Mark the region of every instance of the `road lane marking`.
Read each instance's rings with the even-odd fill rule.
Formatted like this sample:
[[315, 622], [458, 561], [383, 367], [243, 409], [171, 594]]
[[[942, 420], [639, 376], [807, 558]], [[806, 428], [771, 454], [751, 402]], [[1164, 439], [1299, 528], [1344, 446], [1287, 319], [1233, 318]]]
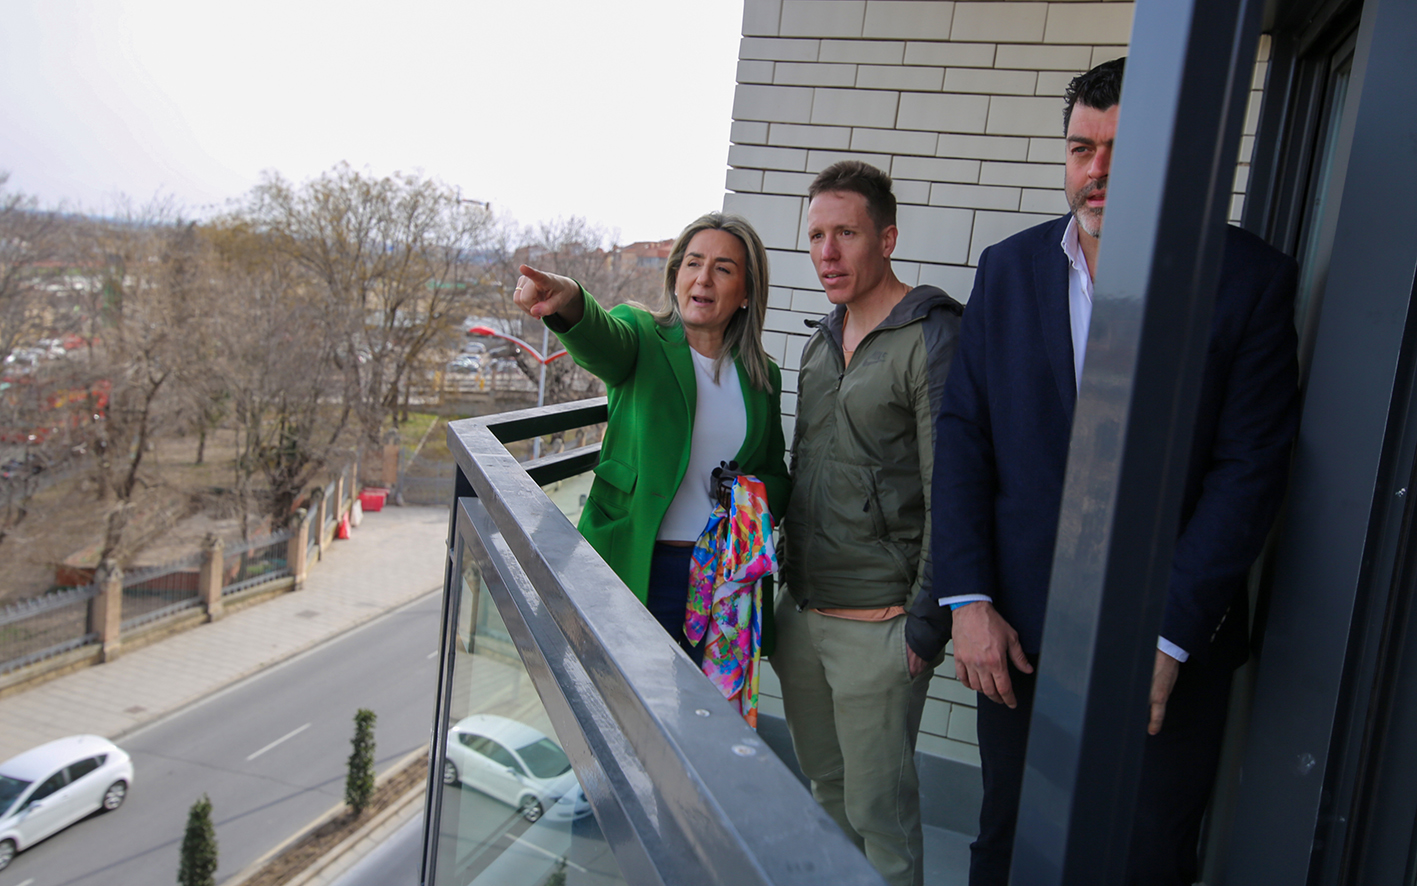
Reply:
[[434, 651], [429, 653], [425, 658], [425, 660], [434, 658], [438, 654], [438, 650], [434, 650]]
[[20, 886], [30, 886], [35, 882], [33, 878], [30, 878], [17, 885]]
[[307, 723], [302, 726], [279, 738], [262, 748], [247, 757], [246, 761], [251, 761], [268, 751], [309, 728], [313, 724]]

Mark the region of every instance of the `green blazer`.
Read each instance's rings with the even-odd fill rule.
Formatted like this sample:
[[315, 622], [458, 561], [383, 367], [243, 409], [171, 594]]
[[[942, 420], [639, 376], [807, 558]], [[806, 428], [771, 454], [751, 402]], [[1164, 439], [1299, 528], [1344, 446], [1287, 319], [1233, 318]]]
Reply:
[[[689, 460], [696, 403], [695, 371], [682, 327], [663, 327], [644, 309], [621, 304], [606, 312], [584, 288], [585, 316], [569, 330], [556, 317], [548, 322], [576, 363], [606, 382], [608, 401], [608, 422], [594, 479], [578, 529], [642, 603], [646, 599], [652, 553], [659, 527], [678, 489]], [[746, 438], [736, 457], [740, 470], [764, 480], [775, 522], [784, 511], [790, 491], [780, 407], [781, 374], [777, 364], [769, 363], [771, 391], [752, 388], [740, 359], [734, 356], [747, 414]]]

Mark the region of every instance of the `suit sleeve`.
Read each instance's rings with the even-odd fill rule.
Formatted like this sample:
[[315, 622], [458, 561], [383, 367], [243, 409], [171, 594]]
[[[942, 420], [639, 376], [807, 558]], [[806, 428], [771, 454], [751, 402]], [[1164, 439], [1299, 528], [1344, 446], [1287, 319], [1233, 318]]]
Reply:
[[557, 336], [575, 362], [610, 386], [616, 385], [628, 378], [634, 369], [638, 355], [639, 337], [635, 324], [628, 319], [628, 312], [634, 310], [626, 306], [618, 306], [608, 313], [583, 286], [581, 291], [584, 302], [584, 316], [573, 326], [569, 326], [557, 315], [548, 316], [544, 322]]
[[1265, 284], [1240, 337], [1230, 368], [1207, 469], [1198, 501], [1177, 540], [1161, 635], [1189, 653], [1205, 649], [1225, 617], [1235, 594], [1261, 550], [1282, 499], [1288, 476], [1291, 448], [1298, 421], [1297, 340], [1293, 322], [1293, 305], [1297, 274], [1295, 262], [1285, 257]]

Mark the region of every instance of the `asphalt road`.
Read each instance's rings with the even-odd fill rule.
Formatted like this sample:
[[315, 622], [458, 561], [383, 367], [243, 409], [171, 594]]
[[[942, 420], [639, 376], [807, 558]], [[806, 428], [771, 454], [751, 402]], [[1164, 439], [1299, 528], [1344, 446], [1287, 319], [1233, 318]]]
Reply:
[[219, 848], [218, 882], [234, 874], [341, 801], [355, 710], [366, 707], [376, 712], [376, 766], [378, 770], [427, 745], [434, 704], [439, 595], [434, 593], [118, 740], [134, 758], [135, 782], [125, 805], [113, 813], [92, 816], [19, 855], [0, 876], [0, 886], [101, 886], [175, 883], [180, 845], [189, 806], [204, 793], [210, 796]]

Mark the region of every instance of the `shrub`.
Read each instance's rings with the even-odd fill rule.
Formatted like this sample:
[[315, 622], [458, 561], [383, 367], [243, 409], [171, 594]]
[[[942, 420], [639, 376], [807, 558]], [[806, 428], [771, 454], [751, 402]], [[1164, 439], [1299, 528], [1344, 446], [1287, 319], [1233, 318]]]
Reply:
[[369, 806], [375, 787], [374, 754], [375, 750], [374, 727], [376, 716], [372, 711], [360, 708], [354, 716], [355, 732], [351, 742], [353, 749], [348, 762], [348, 771], [345, 789], [345, 801], [357, 817]]
[[205, 793], [190, 809], [180, 852], [180, 864], [177, 879], [180, 886], [215, 886], [214, 874], [218, 865], [218, 846], [211, 816], [212, 806], [208, 797]]

